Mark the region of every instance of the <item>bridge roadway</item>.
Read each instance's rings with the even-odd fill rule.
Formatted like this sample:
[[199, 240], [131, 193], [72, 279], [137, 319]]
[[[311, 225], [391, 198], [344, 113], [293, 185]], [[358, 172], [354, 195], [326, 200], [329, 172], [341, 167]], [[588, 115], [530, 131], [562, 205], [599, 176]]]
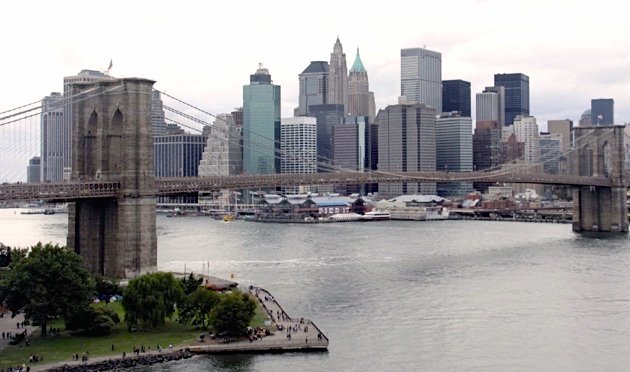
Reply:
[[[209, 191], [225, 189], [255, 189], [269, 187], [300, 185], [347, 184], [390, 182], [457, 182], [522, 183], [563, 185], [572, 186], [589, 186], [610, 187], [610, 179], [603, 177], [593, 177], [522, 173], [508, 173], [504, 172], [409, 172], [391, 173], [369, 172], [351, 172], [292, 174], [248, 175], [174, 178], [155, 179], [156, 196], [191, 194], [200, 191]], [[0, 185], [0, 202], [9, 201], [35, 201], [39, 200], [60, 201], [68, 201], [97, 198], [110, 198], [118, 196], [121, 191], [120, 182], [91, 180], [93, 181], [73, 181], [58, 183], [21, 183]]]

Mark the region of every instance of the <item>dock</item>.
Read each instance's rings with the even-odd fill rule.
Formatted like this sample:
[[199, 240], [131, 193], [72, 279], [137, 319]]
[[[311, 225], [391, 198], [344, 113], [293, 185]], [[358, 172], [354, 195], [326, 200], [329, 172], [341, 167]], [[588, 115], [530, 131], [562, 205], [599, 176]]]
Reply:
[[329, 339], [311, 320], [303, 318], [293, 318], [289, 316], [271, 293], [264, 289], [250, 285], [248, 290], [260, 303], [269, 316], [276, 329], [272, 334], [256, 340], [242, 339], [232, 342], [224, 343], [219, 340], [209, 339], [203, 342], [188, 346], [188, 350], [195, 354], [202, 354], [247, 353], [291, 352], [300, 351], [304, 352], [317, 351], [327, 351], [329, 343]]

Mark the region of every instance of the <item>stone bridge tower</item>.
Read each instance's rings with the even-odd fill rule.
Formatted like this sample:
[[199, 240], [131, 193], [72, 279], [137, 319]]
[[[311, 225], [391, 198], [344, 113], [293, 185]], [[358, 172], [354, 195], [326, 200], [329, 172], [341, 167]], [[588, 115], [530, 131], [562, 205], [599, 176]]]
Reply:
[[574, 188], [573, 205], [573, 231], [611, 232], [628, 232], [628, 224], [626, 200], [626, 193], [627, 185], [624, 173], [625, 163], [624, 126], [599, 126], [597, 127], [580, 127], [574, 128], [574, 141], [577, 170], [579, 176], [608, 177], [611, 182], [611, 187], [598, 187], [586, 186]]
[[115, 278], [128, 278], [157, 268], [156, 210], [156, 194], [154, 180], [153, 145], [151, 129], [151, 106], [153, 81], [136, 78], [124, 78], [89, 84], [73, 85], [72, 95], [95, 89], [79, 97], [73, 104], [72, 149], [73, 153], [72, 180], [90, 180], [115, 181], [120, 183], [120, 190], [116, 198], [79, 200], [69, 206], [69, 223], [68, 246], [83, 257], [85, 266], [93, 273]]

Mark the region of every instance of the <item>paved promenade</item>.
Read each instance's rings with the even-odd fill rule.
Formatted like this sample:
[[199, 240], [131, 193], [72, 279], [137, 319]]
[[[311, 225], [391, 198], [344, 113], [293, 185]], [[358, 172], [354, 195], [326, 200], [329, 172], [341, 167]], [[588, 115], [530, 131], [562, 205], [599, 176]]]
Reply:
[[[0, 338], [0, 351], [4, 349], [8, 344], [10, 340], [7, 334], [10, 333], [14, 335], [18, 333], [22, 333], [25, 329], [27, 331], [27, 335], [29, 335], [33, 332], [35, 328], [31, 326], [25, 326], [22, 328], [21, 324], [24, 320], [23, 314], [19, 314], [15, 317], [11, 319], [11, 314], [12, 313], [8, 312], [3, 314], [0, 318], [0, 334], [4, 332], [5, 336], [4, 338]], [[20, 323], [20, 327], [18, 328], [16, 323]]]
[[228, 343], [222, 343], [216, 340], [208, 340], [204, 343], [200, 343], [190, 346], [190, 351], [194, 353], [215, 353], [238, 352], [296, 351], [300, 350], [305, 351], [327, 350], [330, 341], [313, 322], [304, 318], [293, 318], [288, 315], [271, 293], [262, 288], [250, 287], [249, 292], [256, 297], [270, 317], [272, 322], [278, 330], [273, 335], [265, 336], [261, 339], [251, 340], [246, 339]]

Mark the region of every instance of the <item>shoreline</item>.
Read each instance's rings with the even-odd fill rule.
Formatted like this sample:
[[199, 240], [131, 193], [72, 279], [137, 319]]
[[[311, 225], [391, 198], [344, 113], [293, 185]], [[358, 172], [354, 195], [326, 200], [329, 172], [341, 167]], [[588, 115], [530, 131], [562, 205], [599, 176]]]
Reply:
[[72, 371], [97, 371], [118, 370], [160, 363], [164, 363], [199, 357], [203, 354], [266, 353], [301, 352], [327, 352], [329, 339], [314, 322], [305, 318], [291, 318], [271, 293], [262, 288], [250, 286], [242, 292], [253, 295], [267, 313], [272, 325], [276, 327], [276, 331], [256, 339], [242, 337], [235, 341], [226, 343], [218, 339], [212, 339], [202, 342], [198, 339], [193, 343], [180, 345], [173, 349], [153, 350], [137, 355], [129, 353], [124, 359], [120, 353], [105, 355], [93, 358], [86, 362], [76, 361], [64, 361], [47, 364], [30, 364], [31, 371], [45, 371], [49, 372]]

